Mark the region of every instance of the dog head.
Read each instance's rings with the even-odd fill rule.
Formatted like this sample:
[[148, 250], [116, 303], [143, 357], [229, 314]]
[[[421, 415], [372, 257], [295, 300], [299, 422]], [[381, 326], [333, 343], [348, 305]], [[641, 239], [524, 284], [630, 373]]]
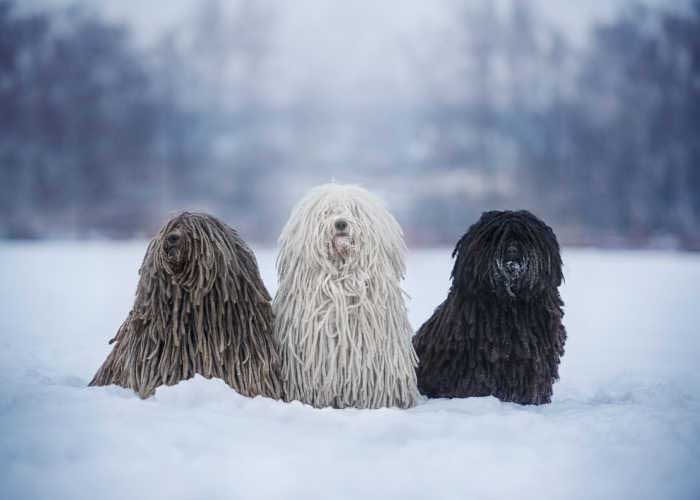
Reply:
[[[142, 278], [147, 280], [146, 285], [158, 293], [169, 294], [172, 287], [178, 287], [190, 292], [191, 299], [197, 302], [213, 288], [218, 282], [220, 287], [227, 288], [222, 284], [233, 279], [248, 279], [248, 269], [257, 271], [257, 263], [251, 251], [234, 230], [211, 215], [200, 213], [183, 212], [169, 220], [150, 243], [140, 271]], [[224, 297], [228, 296], [230, 292], [223, 289]]]
[[386, 268], [400, 276], [404, 274], [403, 259], [405, 247], [400, 226], [378, 199], [362, 188], [350, 185], [328, 184], [313, 188], [294, 208], [279, 240], [281, 247], [278, 259], [278, 269], [282, 272], [287, 270], [298, 269], [302, 266], [318, 271], [334, 274], [360, 269], [368, 270], [376, 265]]
[[492, 211], [483, 213], [478, 222], [472, 226], [457, 244], [453, 254], [456, 260], [452, 275], [453, 287], [459, 291], [480, 294], [494, 294], [499, 297], [514, 300], [526, 300], [540, 295], [547, 290], [555, 289], [563, 282], [562, 265], [558, 242], [551, 228], [528, 211]]

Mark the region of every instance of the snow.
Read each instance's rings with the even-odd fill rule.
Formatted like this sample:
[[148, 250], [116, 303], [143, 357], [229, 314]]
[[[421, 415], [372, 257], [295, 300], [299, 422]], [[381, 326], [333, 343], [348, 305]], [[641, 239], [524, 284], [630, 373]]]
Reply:
[[[671, 253], [565, 250], [567, 350], [551, 406], [523, 407], [489, 398], [458, 400], [423, 400], [414, 410], [317, 410], [298, 403], [287, 404], [260, 397], [251, 399], [238, 395], [221, 381], [198, 378], [158, 391], [154, 399], [142, 401], [125, 389], [84, 387], [111, 348], [106, 344], [130, 309], [145, 243], [0, 243], [0, 499], [142, 499], [322, 498], [571, 499], [700, 499], [700, 339], [696, 326], [700, 256]], [[445, 296], [451, 264], [449, 248], [411, 252], [406, 283], [411, 321], [417, 328]], [[260, 249], [257, 253], [265, 281], [274, 293], [274, 250]]]

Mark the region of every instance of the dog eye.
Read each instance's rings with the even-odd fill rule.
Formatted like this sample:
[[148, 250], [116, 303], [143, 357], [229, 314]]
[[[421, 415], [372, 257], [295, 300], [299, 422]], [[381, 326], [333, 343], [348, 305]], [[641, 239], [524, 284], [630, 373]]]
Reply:
[[166, 239], [169, 244], [175, 244], [179, 241], [180, 237], [178, 234], [172, 233], [173, 234], [169, 234]]
[[348, 223], [344, 220], [340, 219], [336, 221], [335, 222], [334, 226], [336, 230], [340, 231], [344, 231], [347, 227]]

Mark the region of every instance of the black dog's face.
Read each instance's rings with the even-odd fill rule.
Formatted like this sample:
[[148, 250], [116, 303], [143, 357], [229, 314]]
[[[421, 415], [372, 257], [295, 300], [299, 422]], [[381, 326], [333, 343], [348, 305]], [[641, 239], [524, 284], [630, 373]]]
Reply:
[[458, 243], [452, 256], [458, 256], [452, 273], [453, 287], [460, 291], [482, 295], [491, 295], [510, 300], [527, 300], [549, 289], [556, 289], [562, 281], [561, 262], [558, 243], [552, 229], [527, 211], [496, 211], [484, 213], [478, 222], [474, 224]]
[[522, 283], [522, 279], [527, 273], [527, 262], [526, 255], [520, 242], [514, 239], [508, 239], [504, 248], [504, 252], [495, 259], [494, 282], [510, 297], [515, 299]]

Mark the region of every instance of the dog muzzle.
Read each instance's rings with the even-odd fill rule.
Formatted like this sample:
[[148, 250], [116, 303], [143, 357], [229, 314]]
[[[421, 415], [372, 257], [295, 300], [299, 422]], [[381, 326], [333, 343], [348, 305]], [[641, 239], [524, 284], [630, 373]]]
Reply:
[[333, 239], [333, 249], [336, 254], [337, 255], [344, 258], [348, 256], [351, 253], [353, 246], [352, 238], [346, 234], [336, 234]]

